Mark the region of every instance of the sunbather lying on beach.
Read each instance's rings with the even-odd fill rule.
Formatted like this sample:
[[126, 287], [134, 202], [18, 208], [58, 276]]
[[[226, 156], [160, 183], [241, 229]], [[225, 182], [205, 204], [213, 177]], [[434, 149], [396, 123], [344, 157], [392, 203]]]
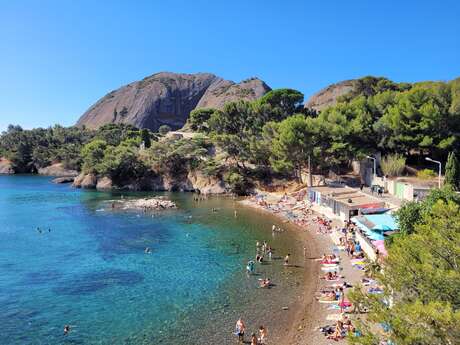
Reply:
[[340, 339], [344, 336], [344, 331], [343, 322], [339, 320], [340, 321], [337, 321], [333, 334], [328, 336], [327, 338], [330, 339], [338, 341]]
[[320, 296], [317, 296], [317, 299], [321, 301], [336, 301], [337, 299], [337, 297], [335, 291], [330, 291], [332, 292], [328, 292], [320, 294]]
[[324, 279], [330, 281], [335, 281], [341, 278], [340, 277], [337, 273], [338, 272], [327, 272], [325, 276], [320, 279]]

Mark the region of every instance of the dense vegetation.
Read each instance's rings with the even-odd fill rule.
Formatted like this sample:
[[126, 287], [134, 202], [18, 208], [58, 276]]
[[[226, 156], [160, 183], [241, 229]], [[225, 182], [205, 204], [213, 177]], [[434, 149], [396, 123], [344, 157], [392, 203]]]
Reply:
[[384, 264], [384, 274], [378, 273], [376, 277], [384, 288], [384, 295], [372, 295], [363, 293], [363, 289], [356, 288], [350, 297], [362, 308], [367, 307], [370, 311], [359, 325], [363, 335], [352, 339], [352, 343], [367, 345], [379, 344], [386, 339], [391, 339], [395, 345], [435, 345], [458, 344], [460, 331], [460, 196], [452, 191], [449, 186], [442, 190], [434, 190], [424, 202], [407, 204], [397, 213], [402, 232], [389, 244], [389, 255]]
[[[57, 126], [46, 129], [23, 130], [16, 126], [11, 126], [0, 136], [0, 155], [11, 160], [17, 172], [32, 172], [53, 162], [62, 161], [66, 167], [109, 176], [118, 180], [137, 177], [147, 172], [177, 176], [194, 169], [231, 181], [240, 191], [253, 180], [274, 177], [299, 178], [304, 171], [310, 157], [314, 169], [323, 171], [347, 169], [353, 159], [359, 159], [378, 151], [389, 157], [385, 168], [391, 174], [398, 174], [405, 166], [402, 157], [415, 158], [422, 162], [425, 155], [445, 161], [449, 152], [458, 152], [460, 127], [460, 79], [449, 82], [396, 83], [384, 78], [367, 77], [355, 81], [354, 90], [339, 99], [337, 104], [318, 113], [303, 107], [304, 96], [299, 92], [291, 89], [273, 90], [258, 100], [251, 102], [243, 101], [227, 103], [222, 110], [210, 109], [198, 109], [192, 112], [185, 128], [203, 134], [196, 140], [179, 139], [168, 135], [170, 128], [164, 126], [156, 134], [125, 125], [106, 125], [95, 131], [72, 127], [66, 128]], [[139, 148], [144, 141], [144, 149]]]

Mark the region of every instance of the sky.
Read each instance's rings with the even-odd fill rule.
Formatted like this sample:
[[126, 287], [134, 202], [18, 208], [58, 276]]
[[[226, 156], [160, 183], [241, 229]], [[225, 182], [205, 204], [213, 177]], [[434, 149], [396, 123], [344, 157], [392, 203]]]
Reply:
[[82, 0], [38, 1], [18, 1], [0, 0], [0, 132], [11, 123], [20, 125], [24, 128], [47, 127], [58, 123], [67, 126], [72, 125], [91, 105], [108, 92], [123, 85], [161, 71], [186, 73], [209, 72], [230, 80], [239, 81], [256, 75], [273, 88], [289, 87], [302, 91], [306, 98], [331, 83], [367, 75], [384, 76], [396, 81], [449, 80], [460, 76], [460, 1], [392, 0], [381, 1], [339, 0], [298, 1], [294, 0], [212, 0], [88, 1]]

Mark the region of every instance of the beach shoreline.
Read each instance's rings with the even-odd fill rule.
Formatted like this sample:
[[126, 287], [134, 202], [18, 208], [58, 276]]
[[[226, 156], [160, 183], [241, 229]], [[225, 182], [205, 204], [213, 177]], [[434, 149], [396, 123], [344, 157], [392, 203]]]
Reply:
[[[326, 320], [329, 311], [315, 299], [315, 294], [323, 283], [320, 278], [321, 272], [321, 266], [319, 262], [315, 260], [325, 253], [331, 253], [331, 248], [335, 244], [330, 234], [317, 234], [312, 224], [306, 226], [302, 226], [288, 219], [283, 213], [273, 212], [260, 205], [249, 198], [239, 201], [240, 204], [251, 208], [255, 211], [263, 212], [274, 216], [286, 225], [287, 229], [295, 234], [298, 239], [306, 249], [306, 256], [302, 264], [304, 267], [304, 284], [302, 292], [294, 306], [287, 316], [283, 316], [277, 321], [281, 326], [277, 333], [272, 333], [270, 339], [269, 343], [275, 343], [281, 345], [302, 345], [306, 344], [327, 345], [331, 343], [318, 329], [328, 323]], [[361, 277], [361, 273], [353, 269], [346, 255], [340, 254], [342, 260], [345, 267], [343, 271], [346, 276], [346, 281], [355, 283]], [[315, 212], [311, 215], [310, 219], [316, 216], [323, 216], [321, 213]], [[281, 196], [275, 193], [266, 193], [271, 196], [280, 198]], [[346, 340], [342, 339], [337, 342], [345, 344]], [[339, 224], [336, 219], [334, 223]]]

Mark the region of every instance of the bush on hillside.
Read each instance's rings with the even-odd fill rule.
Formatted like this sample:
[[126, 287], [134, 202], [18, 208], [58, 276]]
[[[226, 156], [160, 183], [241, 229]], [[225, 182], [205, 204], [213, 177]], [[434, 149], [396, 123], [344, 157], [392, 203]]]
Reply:
[[429, 169], [424, 169], [417, 172], [417, 177], [421, 179], [428, 180], [433, 178], [437, 176], [437, 175], [433, 170]]
[[405, 168], [406, 159], [403, 155], [399, 154], [391, 154], [386, 156], [382, 159], [380, 164], [383, 174], [386, 176], [394, 177], [399, 176], [402, 174]]

